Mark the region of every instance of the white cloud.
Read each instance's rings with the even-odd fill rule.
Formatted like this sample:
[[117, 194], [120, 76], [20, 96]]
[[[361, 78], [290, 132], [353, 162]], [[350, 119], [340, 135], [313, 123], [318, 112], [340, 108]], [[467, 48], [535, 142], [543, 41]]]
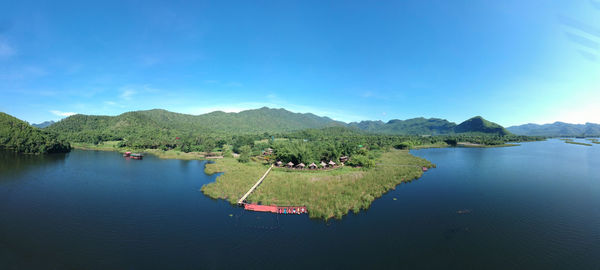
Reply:
[[66, 117], [71, 116], [76, 114], [78, 113], [72, 112], [64, 112], [57, 110], [51, 110], [50, 112], [55, 115], [62, 117]]
[[135, 96], [139, 94], [143, 94], [158, 93], [161, 91], [148, 85], [127, 85], [120, 88], [120, 93], [119, 97], [124, 100], [128, 101], [132, 99]]
[[123, 89], [120, 96], [122, 99], [129, 100], [130, 100], [132, 96], [136, 94], [138, 92], [132, 89]]

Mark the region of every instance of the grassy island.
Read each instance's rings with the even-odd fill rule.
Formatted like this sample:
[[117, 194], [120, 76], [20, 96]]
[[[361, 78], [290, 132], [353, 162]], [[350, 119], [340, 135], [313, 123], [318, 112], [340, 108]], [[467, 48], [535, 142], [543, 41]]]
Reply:
[[577, 142], [572, 140], [573, 139], [561, 139], [566, 143], [578, 145], [589, 146], [593, 146], [592, 144], [588, 143]]
[[[367, 209], [374, 200], [403, 182], [419, 178], [422, 174], [422, 167], [434, 167], [432, 163], [424, 159], [413, 156], [406, 150], [398, 150], [394, 149], [381, 154], [373, 168], [354, 168], [346, 166], [330, 170], [290, 170], [282, 168], [277, 168], [272, 171], [263, 182], [248, 198], [247, 202], [269, 205], [304, 205], [308, 207], [310, 218], [340, 218], [350, 211], [358, 212], [362, 209]], [[226, 200], [233, 204], [248, 190], [265, 171], [268, 167], [267, 163], [256, 161], [241, 163], [233, 158], [224, 158], [206, 166], [206, 173], [225, 172], [213, 182], [202, 187], [202, 192], [213, 198]]]

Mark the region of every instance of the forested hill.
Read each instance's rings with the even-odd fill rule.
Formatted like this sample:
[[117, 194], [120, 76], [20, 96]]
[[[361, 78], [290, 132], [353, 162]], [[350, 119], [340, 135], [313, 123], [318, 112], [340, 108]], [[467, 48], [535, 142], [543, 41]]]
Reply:
[[47, 153], [70, 152], [70, 146], [68, 142], [59, 140], [55, 134], [41, 130], [31, 126], [27, 123], [5, 113], [0, 112], [0, 147], [11, 149], [18, 152], [27, 153]]
[[507, 129], [511, 132], [518, 135], [535, 136], [542, 136], [555, 137], [566, 136], [570, 137], [579, 136], [600, 136], [600, 124], [589, 123], [583, 124], [572, 124], [561, 122], [553, 122], [555, 123], [542, 125], [534, 124], [528, 124], [508, 127]]
[[405, 120], [401, 120], [395, 119], [385, 123], [381, 121], [369, 121], [353, 122], [349, 124], [350, 127], [354, 127], [368, 132], [395, 135], [429, 135], [448, 134], [452, 133], [456, 124], [443, 119], [433, 118], [426, 119], [426, 118], [421, 117]]
[[454, 133], [484, 133], [501, 135], [503, 136], [511, 133], [501, 126], [495, 123], [488, 121], [484, 119], [480, 116], [476, 116], [463, 122], [454, 128]]
[[250, 134], [279, 133], [314, 128], [321, 128], [346, 125], [345, 123], [336, 121], [326, 117], [321, 117], [308, 113], [295, 113], [282, 109], [272, 109], [264, 107], [259, 109], [243, 111], [238, 113], [227, 113], [219, 111], [201, 115], [192, 115], [176, 113], [159, 109], [129, 112], [116, 116], [102, 116], [76, 115], [63, 119], [46, 129], [64, 134], [78, 142], [78, 136], [83, 141], [89, 141], [89, 136], [99, 136], [99, 140], [120, 139], [131, 137], [154, 139], [162, 137], [168, 137], [204, 134], [216, 135], [221, 134]]

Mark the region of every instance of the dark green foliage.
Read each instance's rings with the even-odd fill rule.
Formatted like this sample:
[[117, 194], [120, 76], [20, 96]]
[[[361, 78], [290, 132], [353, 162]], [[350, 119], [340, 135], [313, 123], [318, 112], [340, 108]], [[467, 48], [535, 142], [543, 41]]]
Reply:
[[17, 152], [28, 153], [52, 153], [69, 152], [71, 148], [69, 143], [57, 138], [56, 134], [38, 129], [16, 118], [4, 113], [0, 113], [0, 146], [5, 148], [12, 149]]
[[351, 166], [360, 167], [370, 168], [375, 166], [375, 164], [374, 160], [364, 155], [354, 155], [350, 160], [346, 162], [346, 164]]
[[518, 135], [535, 136], [560, 137], [595, 137], [600, 136], [600, 124], [589, 123], [583, 124], [572, 124], [561, 122], [554, 122], [556, 123], [542, 125], [532, 124], [528, 124], [517, 126], [513, 126], [506, 128], [511, 132]]
[[252, 149], [247, 145], [245, 145], [240, 148], [240, 155], [238, 159], [239, 162], [246, 163], [250, 161], [250, 157]]

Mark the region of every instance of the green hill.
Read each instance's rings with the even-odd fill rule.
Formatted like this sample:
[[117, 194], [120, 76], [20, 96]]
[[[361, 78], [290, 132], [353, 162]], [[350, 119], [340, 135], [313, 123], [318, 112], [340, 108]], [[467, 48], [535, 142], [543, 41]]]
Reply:
[[31, 126], [27, 123], [5, 113], [0, 112], [0, 147], [11, 149], [17, 152], [28, 153], [47, 153], [70, 152], [70, 146], [68, 142], [59, 140], [55, 134], [41, 130]]
[[405, 120], [401, 120], [395, 119], [385, 123], [381, 121], [362, 121], [357, 123], [355, 122], [349, 124], [350, 127], [354, 127], [368, 132], [395, 135], [436, 135], [452, 133], [456, 124], [443, 119], [433, 118], [426, 119], [426, 118], [421, 117]]
[[455, 127], [454, 128], [454, 133], [482, 133], [502, 135], [502, 136], [511, 134], [506, 129], [499, 125], [495, 123], [486, 120], [480, 116], [476, 116], [463, 122]]

